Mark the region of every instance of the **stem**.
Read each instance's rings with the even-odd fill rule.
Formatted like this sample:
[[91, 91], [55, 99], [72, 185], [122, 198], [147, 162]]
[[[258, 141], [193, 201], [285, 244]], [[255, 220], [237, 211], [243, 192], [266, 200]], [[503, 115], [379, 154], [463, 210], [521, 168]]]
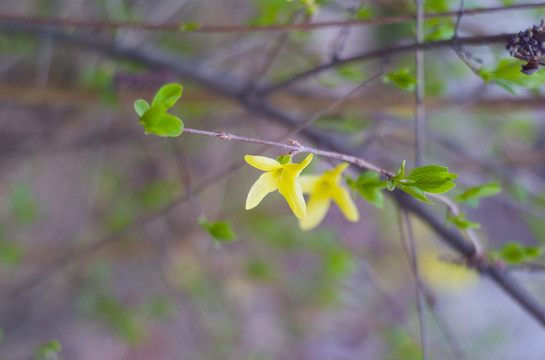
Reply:
[[405, 244], [407, 243], [404, 232], [402, 232], [402, 240], [409, 259], [409, 264], [413, 275], [415, 279], [415, 286], [417, 302], [417, 307], [420, 329], [422, 356], [423, 360], [428, 360], [427, 332], [427, 328], [425, 319], [424, 298], [424, 289], [419, 275], [418, 266], [418, 259], [415, 241], [412, 230], [412, 225], [407, 210], [402, 210], [402, 217], [407, 231], [408, 247]]
[[278, 142], [240, 136], [223, 132], [216, 132], [206, 131], [188, 128], [184, 128], [184, 133], [188, 133], [219, 138], [223, 140], [229, 140], [246, 142], [272, 146], [292, 151], [311, 153], [322, 156], [332, 158], [351, 163], [359, 167], [364, 168], [379, 173], [389, 179], [395, 175], [392, 172], [375, 165], [363, 159], [358, 157], [336, 152], [323, 150], [305, 146], [296, 143], [288, 144]]
[[[415, 167], [421, 167], [424, 163], [426, 132], [425, 134], [426, 122], [426, 116], [424, 102], [424, 59], [422, 50], [417, 50], [415, 54], [416, 72], [417, 81], [415, 94], [416, 106], [415, 133]], [[424, 0], [415, 0], [417, 10], [416, 33], [416, 44], [422, 44], [423, 40], [423, 30]]]

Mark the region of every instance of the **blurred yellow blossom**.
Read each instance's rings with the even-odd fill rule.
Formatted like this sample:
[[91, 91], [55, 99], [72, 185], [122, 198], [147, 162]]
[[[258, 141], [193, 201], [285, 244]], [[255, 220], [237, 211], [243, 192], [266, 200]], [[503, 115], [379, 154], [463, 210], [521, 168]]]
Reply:
[[355, 222], [359, 220], [359, 215], [358, 210], [353, 201], [348, 190], [340, 186], [341, 173], [348, 167], [349, 163], [342, 163], [334, 169], [329, 171], [325, 171], [322, 176], [314, 175], [303, 175], [297, 179], [304, 193], [310, 194], [309, 201], [307, 207], [307, 217], [299, 222], [301, 230], [309, 230], [315, 228], [323, 219], [330, 205], [331, 199], [335, 202], [349, 221]]

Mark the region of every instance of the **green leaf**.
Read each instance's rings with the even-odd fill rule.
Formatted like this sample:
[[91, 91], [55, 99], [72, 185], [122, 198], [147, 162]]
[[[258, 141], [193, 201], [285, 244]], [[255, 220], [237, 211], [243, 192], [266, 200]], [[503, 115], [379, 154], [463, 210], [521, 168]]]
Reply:
[[181, 23], [178, 25], [178, 29], [181, 31], [192, 31], [200, 29], [202, 27], [201, 23], [197, 22], [189, 22], [185, 23]]
[[230, 242], [236, 240], [236, 235], [233, 231], [230, 223], [223, 221], [213, 222], [209, 222], [204, 219], [200, 219], [199, 224], [203, 229], [208, 231], [208, 232], [216, 241], [221, 242]]
[[413, 183], [410, 184], [410, 186], [416, 187], [426, 192], [433, 193], [443, 193], [455, 187], [455, 184], [444, 178], [440, 176], [434, 175], [428, 176], [423, 176], [419, 178]]
[[176, 137], [182, 134], [184, 126], [183, 122], [178, 118], [174, 116], [169, 114], [165, 114], [161, 119], [155, 126], [151, 131], [160, 136]]
[[39, 360], [44, 360], [57, 359], [59, 358], [58, 353], [62, 350], [62, 346], [61, 345], [58, 341], [54, 340], [53, 340], [39, 347], [36, 351], [36, 358]]
[[22, 245], [16, 242], [9, 242], [1, 240], [0, 243], [0, 263], [9, 266], [14, 266], [20, 263], [20, 261], [24, 254], [24, 249]]
[[405, 192], [413, 197], [418, 200], [421, 201], [431, 204], [433, 204], [426, 196], [424, 192], [420, 189], [412, 186], [403, 185], [398, 183], [397, 186], [399, 189]]
[[396, 72], [392, 72], [384, 75], [382, 79], [385, 84], [391, 82], [403, 89], [409, 91], [413, 91], [415, 88], [417, 82], [416, 78], [409, 73], [411, 72], [409, 68], [404, 68]]
[[[144, 127], [144, 129], [152, 128], [159, 123], [162, 118], [166, 113], [167, 109], [161, 105], [157, 105], [152, 107], [147, 111], [140, 117], [139, 121]], [[146, 130], [146, 135], [148, 132]]]
[[395, 183], [393, 181], [389, 180], [389, 182], [388, 180], [386, 186], [389, 191], [393, 191], [396, 187]]
[[353, 64], [346, 64], [348, 65], [343, 65], [336, 68], [337, 74], [343, 78], [349, 81], [356, 83], [360, 83], [364, 81], [365, 75], [362, 66], [356, 66]]
[[184, 125], [180, 119], [172, 115], [166, 113], [165, 108], [160, 105], [153, 107], [143, 115], [140, 121], [144, 127], [146, 134], [152, 133], [159, 136], [175, 137], [181, 135], [183, 131]]
[[523, 250], [525, 255], [527, 259], [532, 259], [541, 255], [543, 249], [541, 248], [543, 247], [524, 247]]
[[22, 226], [29, 226], [37, 219], [39, 211], [39, 205], [35, 199], [30, 185], [26, 183], [18, 183], [11, 189], [8, 200], [9, 205], [9, 209], [15, 223]]
[[371, 171], [367, 171], [361, 174], [356, 181], [348, 177], [347, 178], [347, 184], [353, 189], [359, 191], [362, 197], [374, 205], [379, 208], [383, 208], [383, 197], [382, 190], [387, 186], [387, 182], [379, 180], [379, 174]]
[[395, 183], [396, 183], [402, 179], [404, 178], [404, 177], [406, 161], [405, 158], [402, 162], [401, 167], [396, 173], [392, 179], [390, 180]]
[[449, 221], [453, 223], [456, 226], [461, 229], [470, 229], [472, 228], [477, 229], [481, 227], [480, 223], [470, 221], [466, 219], [466, 215], [465, 212], [460, 212], [457, 216], [452, 215], [448, 215], [448, 213], [446, 217], [448, 226]]
[[497, 194], [501, 192], [501, 188], [498, 182], [491, 183], [479, 186], [473, 187], [468, 189], [461, 194], [456, 197], [454, 201], [460, 202], [464, 202], [471, 206], [478, 206], [480, 198], [492, 196]]
[[354, 19], [358, 20], [365, 19], [369, 18], [373, 16], [373, 10], [366, 6], [363, 6], [359, 8], [354, 12]]
[[287, 154], [277, 157], [276, 159], [279, 163], [283, 165], [288, 164], [289, 164], [291, 160], [291, 156]]
[[134, 108], [137, 114], [141, 117], [150, 109], [150, 105], [144, 100], [142, 99], [140, 99], [134, 102]]
[[424, 166], [413, 169], [407, 178], [410, 179], [416, 179], [420, 177], [432, 175], [436, 175], [442, 173], [448, 172], [448, 168], [443, 166], [433, 165], [427, 165], [429, 166]]
[[525, 256], [524, 249], [519, 243], [515, 242], [510, 242], [504, 246], [501, 250], [499, 254], [501, 258], [507, 262], [515, 264], [521, 263], [525, 260]]
[[493, 79], [492, 82], [499, 86], [510, 93], [514, 95], [518, 95], [518, 93], [512, 85], [507, 81], [499, 79]]
[[182, 95], [183, 87], [179, 84], [168, 84], [161, 87], [157, 92], [152, 102], [151, 106], [152, 108], [156, 105], [160, 104], [167, 108], [171, 108]]

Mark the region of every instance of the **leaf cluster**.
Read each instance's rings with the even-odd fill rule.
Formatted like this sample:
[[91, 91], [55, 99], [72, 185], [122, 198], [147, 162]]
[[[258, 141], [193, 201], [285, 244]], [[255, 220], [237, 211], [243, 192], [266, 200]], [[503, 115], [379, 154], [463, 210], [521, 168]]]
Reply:
[[152, 133], [159, 136], [168, 137], [176, 137], [182, 134], [184, 125], [181, 119], [167, 113], [167, 110], [173, 106], [182, 95], [183, 87], [178, 84], [167, 84], [159, 89], [153, 99], [151, 105], [141, 98], [134, 103], [134, 109], [140, 117], [139, 121], [143, 125], [146, 134]]
[[387, 183], [388, 190], [393, 191], [396, 187], [412, 196], [418, 200], [432, 204], [434, 204], [426, 197], [426, 193], [443, 193], [452, 189], [455, 185], [452, 181], [459, 176], [453, 173], [449, 173], [447, 167], [436, 165], [431, 165], [420, 167], [413, 169], [409, 175], [405, 177], [405, 159], [400, 169]]

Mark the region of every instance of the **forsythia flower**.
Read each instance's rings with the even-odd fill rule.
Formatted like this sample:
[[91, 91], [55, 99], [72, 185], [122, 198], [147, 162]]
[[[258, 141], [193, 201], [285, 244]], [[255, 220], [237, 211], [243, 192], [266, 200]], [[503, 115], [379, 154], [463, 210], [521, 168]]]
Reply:
[[323, 219], [329, 207], [331, 200], [335, 202], [349, 221], [355, 222], [359, 220], [359, 215], [358, 210], [353, 201], [348, 190], [338, 184], [340, 180], [342, 171], [348, 167], [349, 163], [343, 163], [330, 171], [325, 171], [323, 175], [303, 175], [297, 179], [304, 193], [310, 194], [309, 201], [307, 207], [307, 217], [299, 222], [301, 229], [306, 230], [314, 229]]
[[306, 205], [300, 185], [294, 180], [311, 161], [314, 155], [310, 154], [299, 164], [292, 164], [290, 158], [290, 163], [282, 164], [275, 160], [267, 157], [246, 155], [244, 160], [252, 166], [266, 172], [259, 177], [250, 190], [246, 202], [246, 210], [256, 207], [267, 194], [278, 189], [281, 195], [284, 196], [293, 212], [300, 220], [306, 218]]

